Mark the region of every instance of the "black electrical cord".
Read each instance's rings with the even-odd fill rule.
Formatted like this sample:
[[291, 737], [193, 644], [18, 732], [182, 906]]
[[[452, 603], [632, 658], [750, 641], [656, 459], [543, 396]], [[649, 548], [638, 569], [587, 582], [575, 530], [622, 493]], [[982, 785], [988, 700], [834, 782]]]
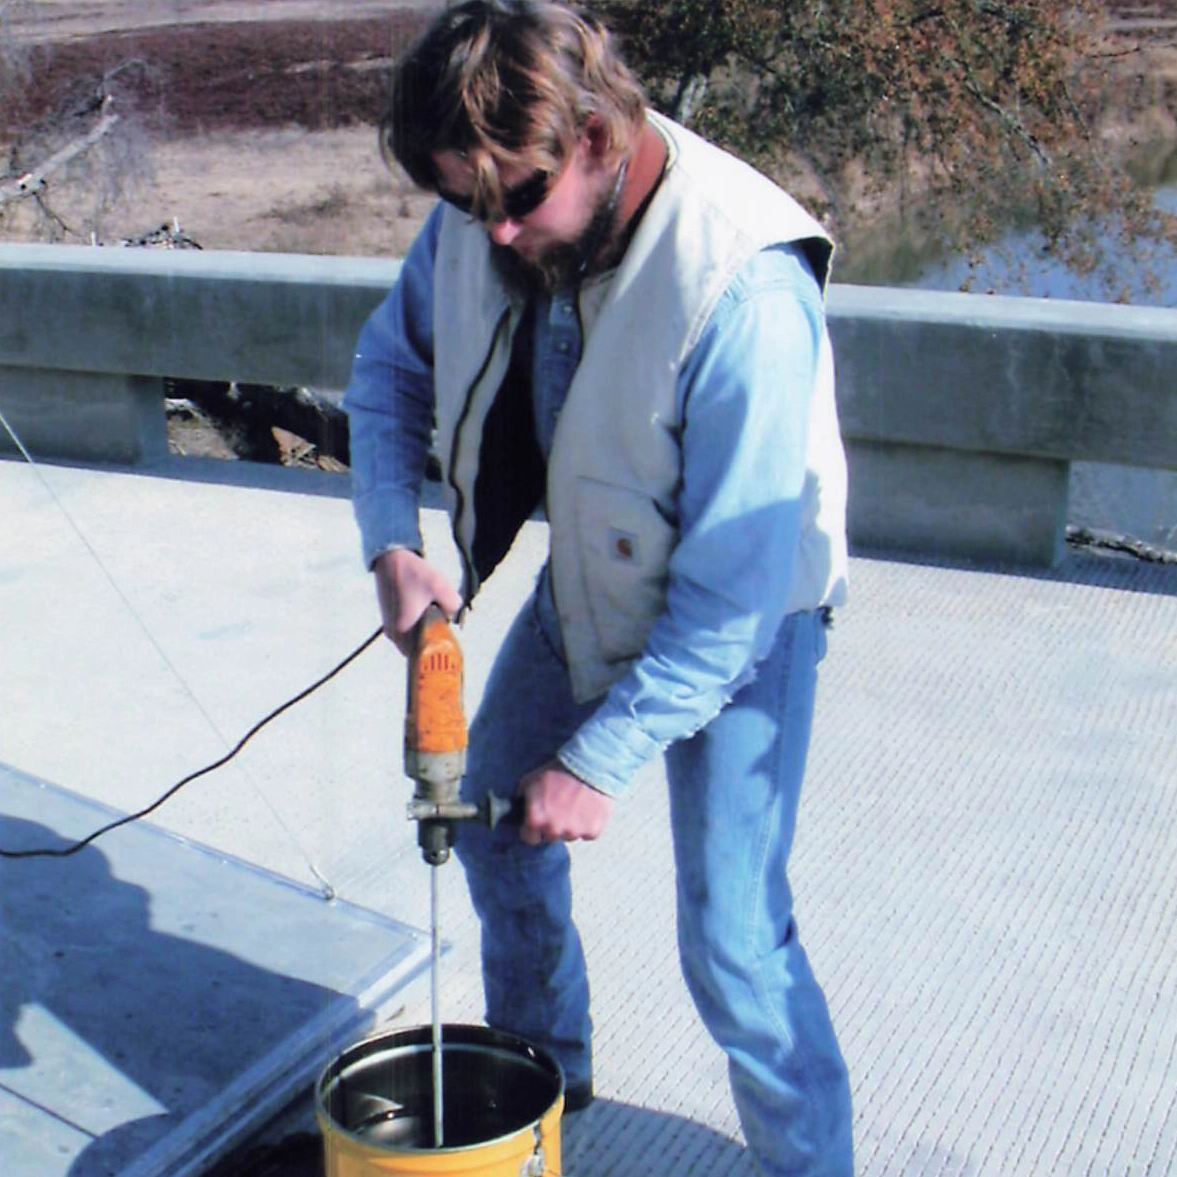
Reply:
[[150, 805], [135, 813], [124, 816], [95, 831], [85, 838], [64, 848], [46, 848], [26, 850], [11, 850], [0, 848], [0, 857], [15, 859], [39, 857], [65, 857], [75, 854], [104, 834], [145, 817], [161, 806], [183, 787], [189, 783], [222, 767], [234, 758], [254, 736], [273, 720], [302, 701], [341, 672], [379, 638], [384, 631], [380, 627], [332, 669], [296, 695], [279, 706], [254, 725], [225, 756], [181, 779]]

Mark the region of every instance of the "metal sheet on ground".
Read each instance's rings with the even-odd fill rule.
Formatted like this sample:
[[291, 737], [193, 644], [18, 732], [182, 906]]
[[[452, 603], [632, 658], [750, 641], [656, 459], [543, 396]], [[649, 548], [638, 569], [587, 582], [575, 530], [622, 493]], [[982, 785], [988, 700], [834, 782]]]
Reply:
[[[8, 1177], [152, 1177], [195, 1173], [289, 1103], [324, 1064], [429, 963], [428, 934], [313, 890], [142, 823], [120, 828], [68, 858], [0, 859], [0, 1135]], [[120, 815], [60, 788], [0, 764], [0, 844], [5, 848], [64, 847]]]

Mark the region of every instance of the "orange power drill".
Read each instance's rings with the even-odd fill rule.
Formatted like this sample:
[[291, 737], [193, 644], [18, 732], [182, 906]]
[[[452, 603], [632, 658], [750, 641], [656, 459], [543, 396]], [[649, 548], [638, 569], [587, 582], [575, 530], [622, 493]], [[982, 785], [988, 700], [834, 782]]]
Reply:
[[492, 828], [502, 819], [521, 821], [522, 801], [489, 795], [480, 805], [461, 802], [458, 789], [466, 767], [467, 729], [463, 704], [464, 664], [460, 645], [443, 612], [432, 604], [416, 627], [408, 661], [408, 681], [405, 735], [405, 771], [416, 785], [407, 815], [418, 822], [418, 843], [426, 862], [435, 866], [447, 862], [454, 839], [454, 822], [478, 819]]

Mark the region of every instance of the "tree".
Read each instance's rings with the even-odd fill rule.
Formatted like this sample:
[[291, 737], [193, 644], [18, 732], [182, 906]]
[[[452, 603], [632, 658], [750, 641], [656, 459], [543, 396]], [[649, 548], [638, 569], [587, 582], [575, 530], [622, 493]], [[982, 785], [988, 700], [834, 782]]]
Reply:
[[26, 235], [54, 240], [69, 237], [84, 239], [101, 232], [104, 215], [130, 193], [147, 169], [146, 139], [141, 112], [143, 101], [159, 88], [152, 70], [140, 59], [128, 59], [91, 77], [77, 77], [58, 97], [48, 113], [26, 122], [22, 117], [28, 104], [30, 48], [12, 30], [29, 6], [23, 3], [0, 3], [0, 110], [7, 116], [0, 128], [0, 144], [4, 152], [0, 165], [0, 225], [10, 218], [27, 218]]
[[974, 251], [1014, 221], [1038, 226], [1045, 250], [1083, 273], [1106, 261], [1097, 226], [1114, 217], [1126, 243], [1177, 240], [1177, 221], [1154, 209], [1150, 193], [1136, 186], [1097, 134], [1123, 60], [1106, 42], [1104, 8], [1094, 0], [653, 0], [635, 4], [616, 0], [597, 5], [620, 31], [655, 105], [727, 146], [806, 195], [843, 238], [859, 240], [893, 212], [907, 233], [958, 253]]

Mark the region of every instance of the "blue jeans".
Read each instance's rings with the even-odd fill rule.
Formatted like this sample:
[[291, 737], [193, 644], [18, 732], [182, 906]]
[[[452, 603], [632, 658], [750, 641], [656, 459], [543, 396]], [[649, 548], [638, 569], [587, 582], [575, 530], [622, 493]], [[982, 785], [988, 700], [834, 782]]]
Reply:
[[[812, 718], [817, 665], [825, 651], [826, 633], [819, 613], [788, 616], [758, 674], [708, 726], [666, 752], [676, 866], [680, 958], [686, 981], [704, 1023], [728, 1056], [733, 1095], [749, 1147], [765, 1177], [849, 1177], [853, 1170], [849, 1082], [823, 995], [800, 944], [786, 874]], [[488, 1025], [520, 1035], [556, 1054], [571, 1085], [591, 1078], [591, 1027], [588, 983], [580, 939], [572, 922], [568, 851], [562, 843], [527, 848], [512, 827], [489, 832], [466, 822], [455, 845], [482, 925], [482, 959]], [[488, 791], [509, 795], [522, 775], [547, 760], [595, 706], [575, 704], [555, 642], [544, 631], [533, 599], [518, 616], [495, 663], [472, 731], [464, 796], [475, 800]]]

